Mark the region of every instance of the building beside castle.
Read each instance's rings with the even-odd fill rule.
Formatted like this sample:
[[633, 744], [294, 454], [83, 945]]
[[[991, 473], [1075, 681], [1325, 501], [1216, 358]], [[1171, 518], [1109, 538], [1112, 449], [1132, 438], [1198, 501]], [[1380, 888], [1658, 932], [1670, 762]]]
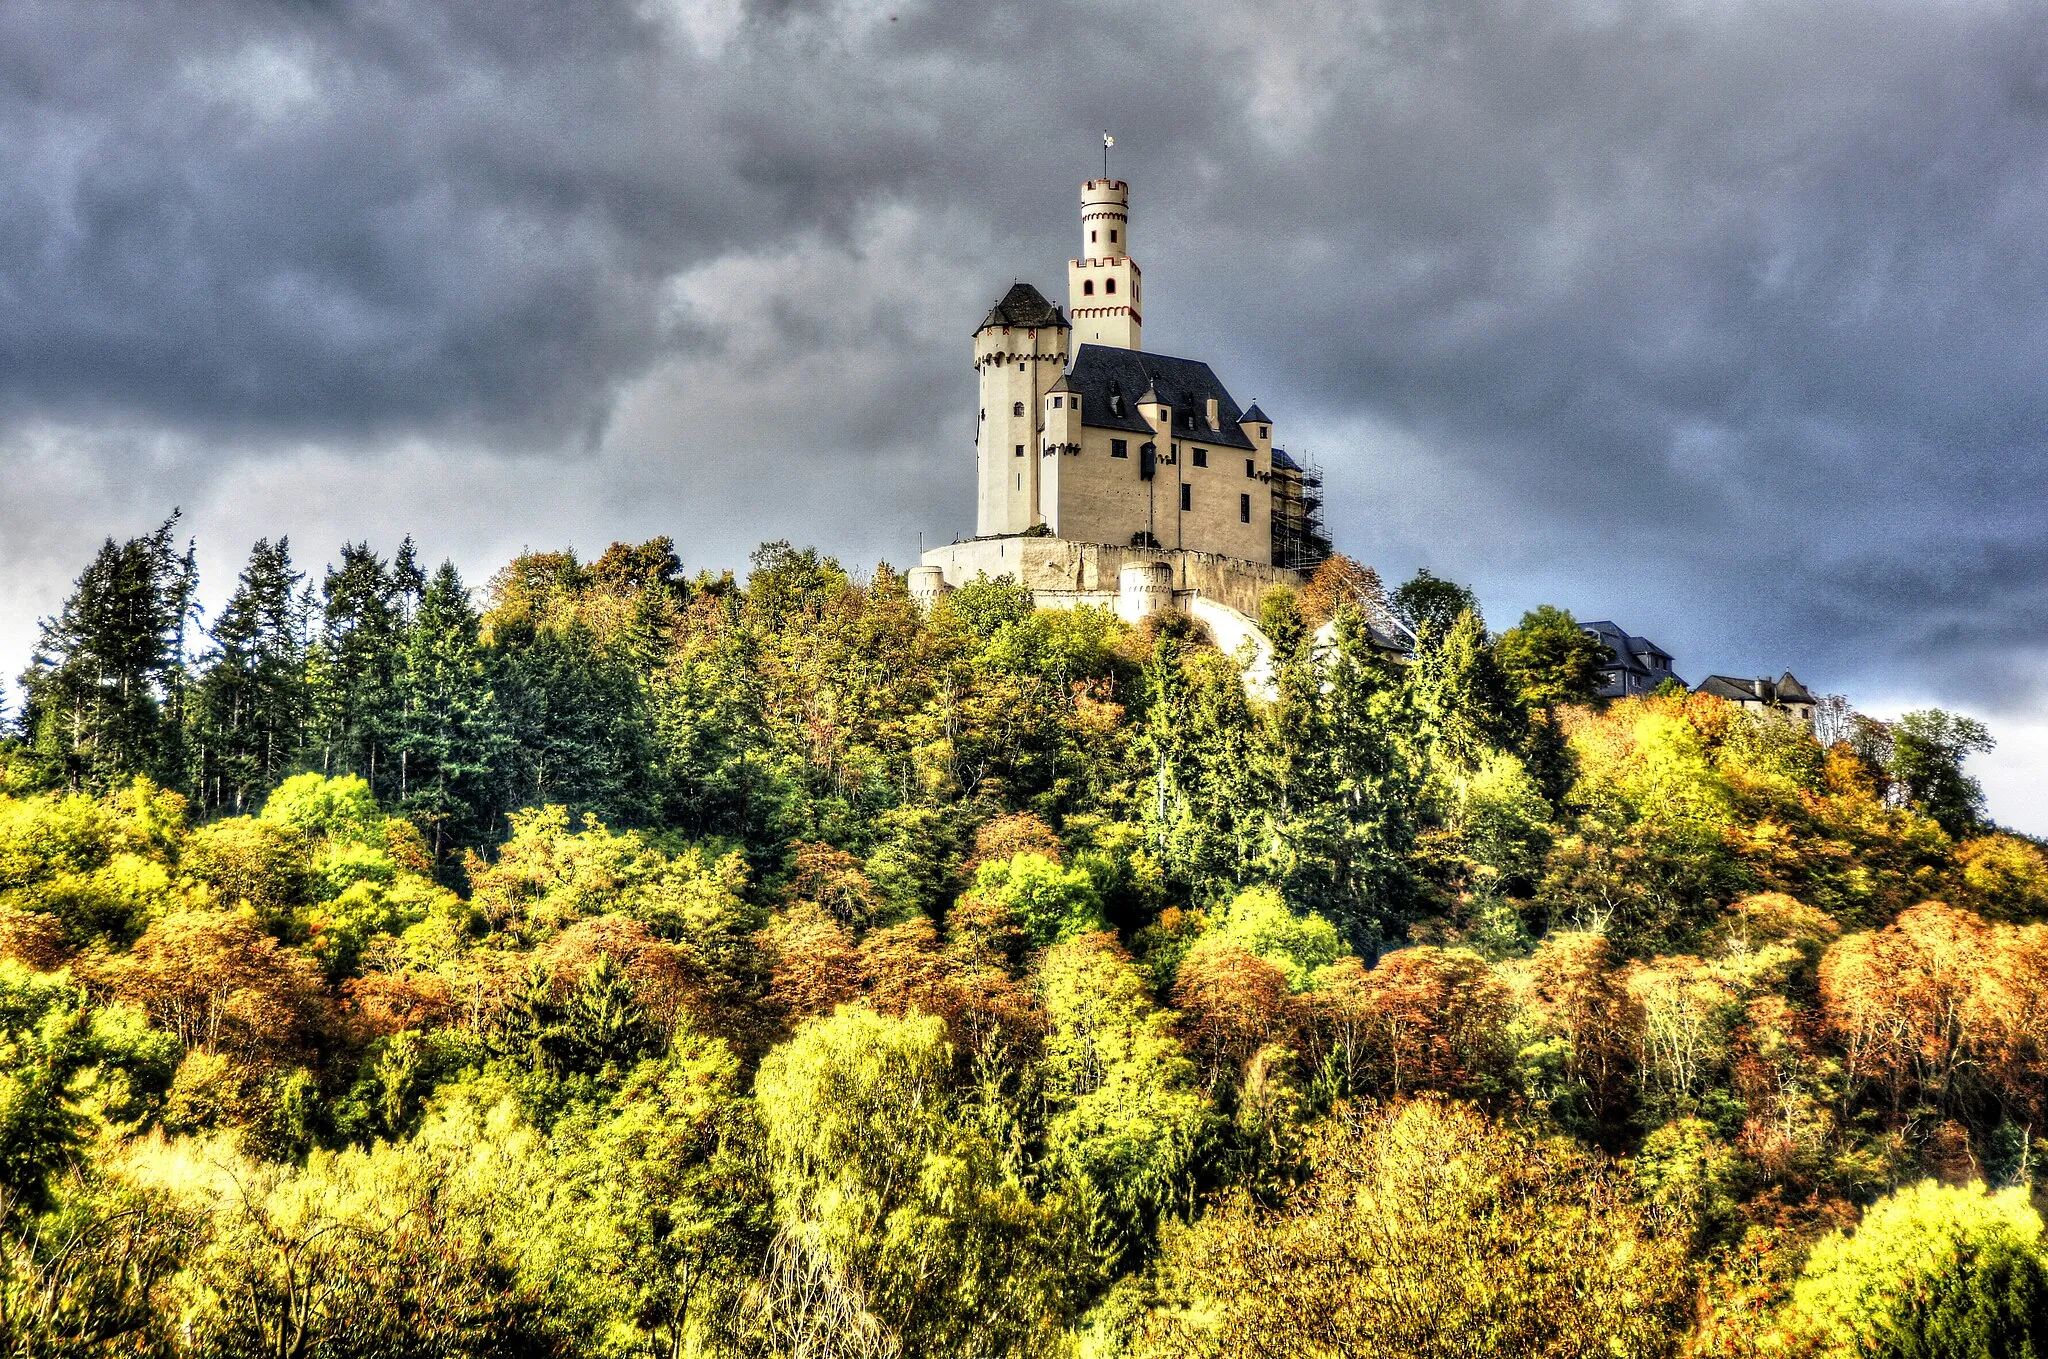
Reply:
[[927, 597], [985, 574], [1010, 577], [1034, 589], [1042, 607], [1106, 602], [1130, 619], [1172, 605], [1201, 617], [1225, 646], [1257, 616], [1259, 598], [1275, 585], [1295, 585], [1329, 552], [1319, 524], [1319, 480], [1274, 443], [1274, 422], [1257, 406], [1241, 407], [1207, 363], [1143, 349], [1143, 274], [1131, 253], [1129, 186], [1105, 177], [1082, 185], [1080, 255], [1069, 261], [1065, 310], [1028, 283], [1016, 283], [989, 311], [972, 337], [978, 387], [976, 535], [925, 553], [911, 587]]

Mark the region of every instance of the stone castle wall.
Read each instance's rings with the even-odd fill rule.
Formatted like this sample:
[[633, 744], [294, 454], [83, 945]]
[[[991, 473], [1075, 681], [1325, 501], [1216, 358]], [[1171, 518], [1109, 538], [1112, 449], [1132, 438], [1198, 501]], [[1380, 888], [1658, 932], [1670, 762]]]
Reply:
[[1174, 596], [1200, 595], [1256, 620], [1262, 596], [1277, 585], [1298, 588], [1306, 581], [1305, 573], [1211, 553], [1122, 547], [1047, 537], [1012, 536], [976, 539], [927, 550], [921, 562], [942, 572], [947, 587], [958, 588], [982, 574], [1013, 579], [1041, 594], [1040, 604], [1055, 607], [1069, 600], [1044, 596], [1094, 595], [1106, 602], [1118, 597], [1123, 567], [1163, 562], [1171, 567]]

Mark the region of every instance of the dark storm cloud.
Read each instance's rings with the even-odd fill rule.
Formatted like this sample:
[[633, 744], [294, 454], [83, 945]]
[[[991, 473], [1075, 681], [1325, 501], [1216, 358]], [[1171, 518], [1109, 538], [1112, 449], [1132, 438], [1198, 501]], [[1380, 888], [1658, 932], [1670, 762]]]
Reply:
[[[38, 506], [0, 505], [0, 557], [47, 549], [51, 505], [99, 531], [112, 467], [164, 501], [212, 496], [301, 455], [445, 488], [447, 466], [581, 467], [521, 501], [494, 490], [495, 539], [476, 508], [415, 493], [415, 532], [482, 552], [665, 512], [727, 558], [740, 538], [790, 534], [859, 553], [962, 527], [971, 489], [965, 332], [1014, 276], [1058, 294], [1095, 128], [1114, 126], [1149, 284], [1148, 342], [1206, 357], [1328, 467], [1339, 540], [1399, 571], [1419, 562], [1480, 583], [1504, 614], [1547, 597], [1657, 635], [1695, 671], [1793, 665], [1815, 682], [2004, 702], [2037, 689], [2048, 606], [2041, 485], [2048, 283], [2048, 14], [2019, 4], [1419, 1], [1256, 4], [427, 3], [17, 3], [0, 17], [0, 459], [37, 462]], [[80, 473], [67, 502], [49, 440]]]

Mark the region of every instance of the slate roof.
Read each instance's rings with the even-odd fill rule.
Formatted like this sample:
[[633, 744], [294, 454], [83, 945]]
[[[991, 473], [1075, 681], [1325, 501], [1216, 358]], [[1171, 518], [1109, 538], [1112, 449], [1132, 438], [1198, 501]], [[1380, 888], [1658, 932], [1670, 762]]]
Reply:
[[[1256, 447], [1240, 428], [1240, 409], [1205, 362], [1099, 345], [1081, 345], [1066, 376], [1071, 389], [1082, 394], [1083, 425], [1149, 435], [1153, 432], [1137, 408], [1150, 392], [1174, 409], [1173, 439], [1250, 451]], [[1218, 429], [1206, 425], [1206, 402], [1213, 397], [1218, 403]], [[1196, 418], [1192, 428], [1184, 422], [1189, 412]], [[1120, 413], [1112, 397], [1122, 398]]]
[[[1581, 623], [1582, 629], [1607, 645], [1614, 654], [1614, 659], [1603, 666], [1609, 676], [1600, 690], [1601, 697], [1618, 697], [1650, 689], [1667, 677], [1674, 678], [1670, 654], [1644, 637], [1630, 634], [1609, 619]], [[1646, 656], [1653, 658], [1648, 664], [1643, 660]], [[1660, 666], [1654, 658], [1662, 658]]]
[[1271, 420], [1255, 402], [1254, 404], [1239, 417], [1239, 423], [1255, 423], [1272, 424]]
[[1017, 282], [993, 307], [977, 330], [993, 326], [1065, 329], [1070, 328], [1061, 308], [1047, 299], [1032, 284]]
[[1283, 449], [1276, 447], [1272, 452], [1272, 460], [1273, 466], [1284, 470], [1301, 471], [1300, 465]]
[[1761, 703], [1767, 705], [1816, 704], [1815, 696], [1788, 670], [1779, 680], [1710, 675], [1694, 691], [1736, 702]]

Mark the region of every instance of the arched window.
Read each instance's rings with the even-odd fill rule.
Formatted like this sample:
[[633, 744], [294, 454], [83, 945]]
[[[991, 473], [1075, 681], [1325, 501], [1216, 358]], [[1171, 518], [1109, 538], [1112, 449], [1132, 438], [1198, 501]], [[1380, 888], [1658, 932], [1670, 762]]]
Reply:
[[1114, 294], [1116, 290], [1116, 280], [1113, 278], [1105, 280], [1105, 292]]
[[1092, 279], [1084, 280], [1083, 287], [1083, 291], [1084, 295], [1093, 295], [1095, 291], [1094, 282]]
[[1025, 413], [1024, 403], [1020, 401], [1013, 403], [1013, 416], [1022, 417]]

